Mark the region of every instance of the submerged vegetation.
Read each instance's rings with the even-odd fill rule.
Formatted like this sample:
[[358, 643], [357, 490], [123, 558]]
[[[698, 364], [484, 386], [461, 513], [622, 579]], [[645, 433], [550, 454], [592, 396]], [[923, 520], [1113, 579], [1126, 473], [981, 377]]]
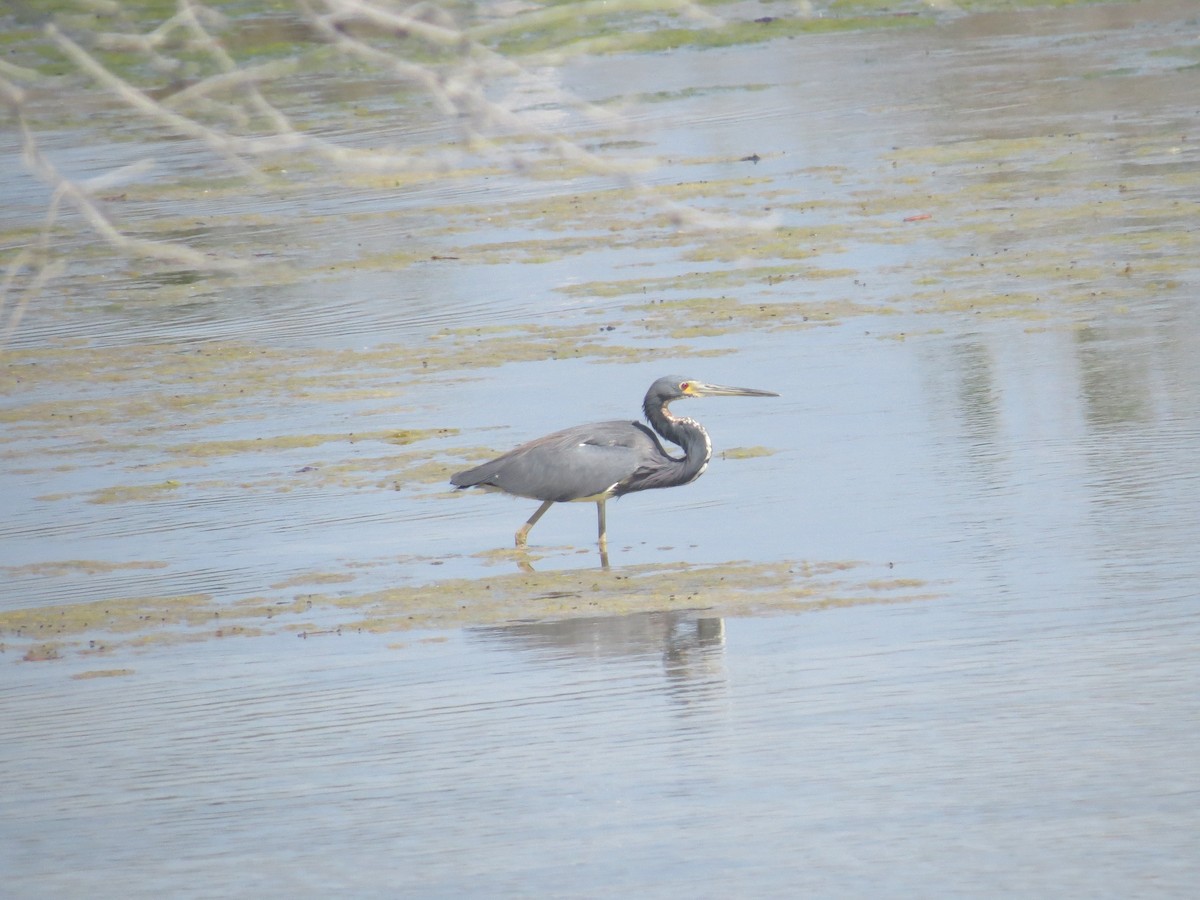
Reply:
[[[426, 386], [469, 386], [502, 365], [566, 360], [627, 364], [735, 353], [740, 337], [771, 331], [800, 336], [851, 321], [880, 340], [986, 319], [1085, 332], [1094, 316], [1124, 313], [1194, 271], [1200, 210], [1196, 141], [1179, 122], [1098, 121], [1070, 133], [1038, 121], [1024, 132], [886, 134], [850, 164], [835, 151], [813, 160], [782, 140], [772, 146], [736, 119], [731, 147], [660, 146], [630, 122], [640, 115], [690, 124], [687, 104], [765, 97], [778, 88], [762, 71], [698, 85], [602, 84], [586, 99], [571, 89], [563, 61], [786, 41], [820, 30], [929, 26], [976, 2], [689, 3], [646, 0], [508, 6], [408, 5], [372, 0], [286, 4], [102, 3], [67, 1], [6, 12], [0, 92], [26, 167], [0, 240], [0, 455], [9, 473], [39, 486], [33, 500], [71, 532], [81, 519], [171, 509], [190, 528], [199, 509], [229, 504], [236, 519], [266, 499], [396, 491], [415, 503], [431, 501], [456, 463], [488, 452], [424, 400]], [[225, 596], [144, 586], [175, 572], [175, 560], [84, 559], [65, 541], [40, 561], [5, 572], [32, 592], [0, 617], [0, 643], [35, 660], [147, 641], [258, 633], [276, 628], [388, 630], [665, 606], [737, 612], [923, 596], [920, 584], [818, 577], [800, 564], [738, 564], [439, 580], [420, 586], [368, 583], [364, 571], [419, 566], [427, 577], [441, 559], [351, 560]], [[1068, 84], [1120, 88], [1164, 70], [1195, 78], [1195, 51], [1156, 47], [1145, 66], [1105, 64], [1056, 76]], [[328, 319], [299, 351], [287, 326], [304, 325], [304, 304], [329, 295]], [[538, 299], [492, 312], [494, 284]], [[436, 301], [446, 288], [482, 296], [462, 313]], [[779, 447], [726, 448], [725, 459], [769, 458]], [[137, 588], [114, 599], [95, 587], [119, 575]], [[59, 583], [77, 591], [45, 601]]]
[[[737, 223], [651, 185], [642, 177], [652, 160], [613, 152], [621, 121], [605, 104], [585, 99], [545, 77], [546, 67], [585, 55], [728, 47], [828, 31], [928, 24], [963, 4], [865, 0], [756, 5], [680, 0], [625, 0], [495, 6], [460, 3], [411, 5], [390, 0], [321, 0], [295, 3], [101, 2], [65, 0], [6, 11], [0, 98], [19, 134], [24, 165], [50, 191], [40, 229], [26, 222], [4, 234], [6, 275], [0, 283], [0, 346], [15, 332], [27, 303], [70, 267], [102, 271], [108, 266], [206, 276], [263, 268], [282, 260], [239, 252], [230, 237], [273, 226], [245, 210], [230, 210], [228, 202], [247, 193], [319, 193], [322, 184], [397, 187], [493, 172], [541, 179], [571, 175], [601, 178], [631, 206], [678, 224], [705, 228]], [[78, 129], [106, 141], [146, 144], [147, 151], [84, 177], [58, 163], [50, 136], [62, 129]], [[372, 130], [396, 113], [400, 103], [414, 133], [437, 134], [438, 138], [378, 145], [340, 138]], [[204, 159], [195, 180], [162, 170], [150, 146], [183, 140]], [[163, 216], [157, 205], [171, 197], [206, 218], [199, 229]], [[574, 121], [570, 130], [546, 125], [540, 112], [553, 107]], [[92, 256], [97, 242], [110, 248], [103, 259]]]
[[[872, 577], [869, 567], [854, 563], [805, 564], [791, 563], [755, 564], [739, 562], [710, 565], [665, 564], [624, 567], [618, 571], [522, 572], [366, 591], [353, 588], [353, 573], [308, 572], [273, 587], [272, 594], [233, 600], [206, 595], [118, 598], [0, 613], [0, 655], [19, 653], [28, 661], [58, 659], [71, 655], [99, 656], [123, 648], [282, 632], [305, 636], [361, 631], [380, 633], [505, 623], [530, 619], [551, 620], [587, 615], [619, 615], [650, 610], [704, 611], [709, 616], [804, 612], [849, 605], [920, 602], [937, 596], [926, 584], [910, 579]], [[513, 550], [505, 555], [530, 558]]]

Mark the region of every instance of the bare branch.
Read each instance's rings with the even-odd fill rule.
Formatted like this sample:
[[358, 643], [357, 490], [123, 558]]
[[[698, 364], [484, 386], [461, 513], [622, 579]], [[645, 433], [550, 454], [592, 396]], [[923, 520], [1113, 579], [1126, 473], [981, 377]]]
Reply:
[[[520, 172], [529, 168], [532, 154], [547, 154], [593, 175], [609, 178], [679, 228], [769, 227], [771, 223], [700, 211], [670, 200], [639, 177], [651, 160], [615, 160], [585, 148], [577, 138], [540, 124], [538, 117], [494, 98], [497, 85], [536, 89], [547, 104], [607, 129], [622, 124], [619, 116], [559, 87], [543, 68], [531, 68], [487, 45], [509, 35], [553, 28], [568, 20], [633, 13], [671, 13], [709, 24], [720, 21], [690, 0], [586, 0], [568, 5], [530, 7], [514, 15], [465, 28], [437, 3], [406, 4], [389, 0], [293, 0], [315, 42], [316, 59], [370, 70], [422, 93], [463, 134], [462, 153], [488, 153]], [[93, 52], [51, 23], [44, 33], [77, 69], [131, 110], [135, 120], [199, 143], [242, 177], [265, 179], [269, 165], [297, 158], [323, 163], [336, 172], [395, 172], [430, 168], [428, 153], [347, 146], [302, 129], [265, 91], [303, 70], [307, 58], [303, 46], [292, 58], [252, 63], [239, 62], [220, 37], [227, 17], [199, 0], [178, 0], [174, 14], [140, 34], [135, 27], [92, 35]], [[65, 177], [40, 148], [25, 115], [26, 93], [19, 84], [46, 83], [46, 76], [0, 60], [0, 100], [9, 107], [20, 134], [25, 165], [52, 191], [39, 240], [18, 252], [0, 286], [0, 333], [11, 336], [30, 296], [63, 267], [54, 257], [50, 238], [64, 203], [75, 209], [95, 234], [120, 254], [206, 271], [245, 269], [247, 261], [213, 255], [183, 244], [142, 239], [125, 234], [97, 198], [97, 192], [146, 172], [154, 164], [150, 158], [78, 184]], [[131, 53], [176, 82], [166, 89], [145, 88], [105, 66], [98, 54], [107, 48]], [[98, 20], [121, 20], [126, 8], [109, 0], [77, 0], [96, 9]]]
[[[87, 187], [81, 186], [64, 177], [41, 151], [32, 130], [26, 121], [22, 107], [23, 91], [0, 79], [0, 87], [21, 135], [22, 157], [28, 169], [54, 190], [43, 228], [43, 245], [57, 218], [57, 211], [62, 200], [68, 200], [99, 235], [119, 252], [209, 270], [242, 268], [245, 264], [241, 261], [202, 253], [184, 245], [166, 243], [130, 237], [121, 233], [100, 208]], [[98, 187], [110, 186], [115, 180], [145, 169], [153, 163], [145, 161], [132, 167], [125, 167], [92, 183]]]

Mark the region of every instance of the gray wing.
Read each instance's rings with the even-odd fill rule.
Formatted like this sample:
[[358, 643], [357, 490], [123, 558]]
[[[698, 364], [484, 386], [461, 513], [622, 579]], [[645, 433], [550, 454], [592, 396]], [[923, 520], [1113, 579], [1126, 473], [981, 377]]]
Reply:
[[596, 496], [610, 490], [644, 467], [668, 458], [656, 436], [640, 422], [612, 421], [572, 427], [532, 441], [480, 466], [453, 475], [450, 482], [459, 487], [484, 486], [498, 489], [514, 495], [534, 499], [563, 502]]

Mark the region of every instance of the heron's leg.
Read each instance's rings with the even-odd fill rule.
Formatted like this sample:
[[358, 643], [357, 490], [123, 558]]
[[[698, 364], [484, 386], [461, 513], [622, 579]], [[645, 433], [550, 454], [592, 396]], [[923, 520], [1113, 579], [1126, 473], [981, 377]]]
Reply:
[[536, 523], [555, 501], [547, 500], [542, 503], [539, 507], [521, 528], [516, 533], [516, 547], [522, 547], [526, 545], [528, 533]]
[[606, 522], [605, 499], [601, 499], [597, 501], [598, 517], [598, 543], [601, 548], [606, 548]]

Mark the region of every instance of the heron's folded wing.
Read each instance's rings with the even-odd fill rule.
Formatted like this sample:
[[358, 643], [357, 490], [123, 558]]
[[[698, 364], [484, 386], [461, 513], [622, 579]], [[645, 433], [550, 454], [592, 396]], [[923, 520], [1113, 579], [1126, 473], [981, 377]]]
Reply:
[[562, 502], [596, 497], [610, 490], [638, 469], [647, 454], [655, 451], [655, 442], [641, 425], [630, 422], [606, 422], [569, 428], [528, 443], [490, 462], [456, 476], [454, 482], [460, 486], [487, 485], [521, 497]]

